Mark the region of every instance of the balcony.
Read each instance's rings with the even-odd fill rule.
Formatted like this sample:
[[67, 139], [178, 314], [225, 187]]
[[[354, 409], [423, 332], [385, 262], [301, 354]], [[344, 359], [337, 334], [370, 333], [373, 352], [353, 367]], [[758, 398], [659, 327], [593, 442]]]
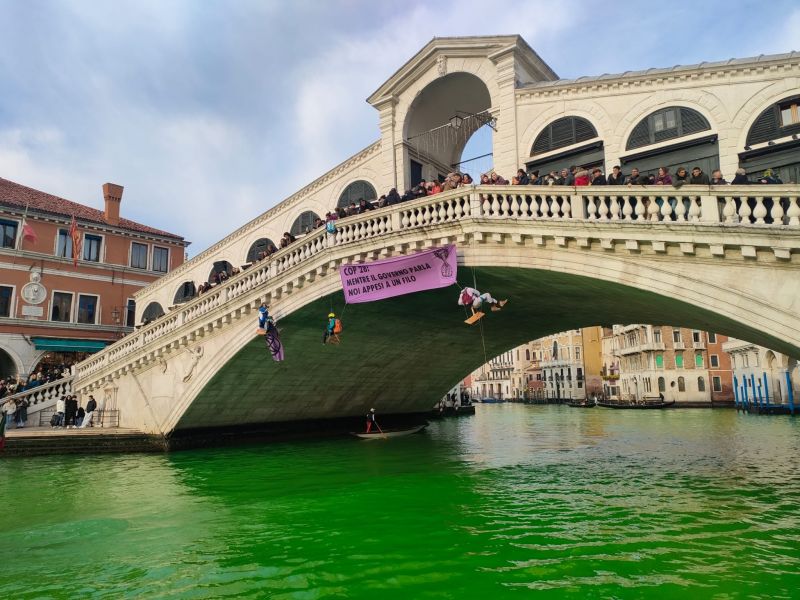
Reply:
[[693, 349], [698, 350], [705, 350], [706, 346], [705, 342], [699, 341], [693, 341], [692, 345]]
[[676, 350], [684, 350], [686, 349], [685, 345], [683, 341], [675, 341], [677, 342], [673, 342], [673, 348]]
[[[622, 356], [644, 352], [665, 351], [665, 345], [661, 342], [646, 342], [640, 344], [623, 348], [615, 349], [614, 354]], [[676, 347], [677, 349], [677, 342]]]

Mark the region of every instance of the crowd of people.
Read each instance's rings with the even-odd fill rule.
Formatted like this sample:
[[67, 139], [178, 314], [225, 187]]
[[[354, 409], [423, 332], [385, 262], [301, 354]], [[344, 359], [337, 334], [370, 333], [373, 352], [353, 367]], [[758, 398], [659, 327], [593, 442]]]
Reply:
[[[529, 172], [521, 167], [509, 181], [494, 171], [480, 175], [479, 185], [571, 186], [622, 185], [632, 186], [645, 185], [680, 187], [684, 185], [726, 185], [783, 184], [781, 178], [771, 168], [751, 179], [744, 168], [737, 169], [733, 178], [729, 183], [719, 169], [714, 169], [709, 177], [699, 166], [693, 166], [691, 171], [682, 166], [677, 168], [673, 175], [669, 166], [660, 167], [657, 173], [643, 174], [637, 167], [632, 167], [629, 174], [624, 174], [621, 166], [614, 166], [608, 175], [598, 166], [588, 168], [574, 165], [542, 174], [537, 169]], [[468, 173], [450, 172], [443, 180], [421, 181], [401, 194], [394, 188], [374, 200], [359, 199], [347, 205], [338, 207], [326, 213], [325, 218], [317, 217], [304, 233], [325, 227], [329, 233], [335, 233], [337, 220], [385, 207], [475, 184], [473, 179]], [[277, 248], [271, 241], [256, 255], [254, 263], [268, 259], [297, 240], [290, 232], [284, 232]], [[220, 271], [213, 274], [209, 281], [201, 283], [197, 288], [197, 293], [202, 294], [240, 272], [240, 268], [233, 268], [229, 271]]]
[[69, 365], [62, 364], [60, 365], [48, 365], [42, 366], [28, 377], [12, 377], [5, 379], [0, 379], [0, 411], [5, 419], [7, 428], [13, 423], [17, 428], [23, 428], [27, 423], [28, 419], [27, 412], [30, 402], [24, 398], [8, 398], [14, 395], [55, 381], [71, 374]]

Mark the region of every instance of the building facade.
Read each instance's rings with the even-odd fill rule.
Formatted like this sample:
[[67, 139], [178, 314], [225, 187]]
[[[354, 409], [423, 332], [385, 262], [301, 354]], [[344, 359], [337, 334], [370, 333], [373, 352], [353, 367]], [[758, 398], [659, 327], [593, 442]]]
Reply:
[[603, 354], [604, 393], [608, 398], [626, 401], [633, 400], [653, 399], [663, 395], [666, 400], [684, 404], [707, 405], [732, 402], [732, 375], [728, 359], [721, 350], [721, 345], [728, 339], [723, 336], [700, 331], [668, 326], [634, 325], [617, 325], [604, 329]]
[[797, 402], [800, 397], [800, 379], [797, 360], [763, 347], [737, 339], [731, 338], [722, 343], [724, 351], [729, 354], [733, 377], [732, 383], [737, 403], [786, 404]]
[[135, 293], [184, 262], [186, 242], [182, 237], [119, 217], [123, 187], [109, 183], [103, 186], [104, 210], [99, 210], [6, 180], [0, 179], [0, 350], [0, 377], [26, 376], [44, 361], [55, 365], [69, 365], [100, 349], [132, 330], [135, 324]]

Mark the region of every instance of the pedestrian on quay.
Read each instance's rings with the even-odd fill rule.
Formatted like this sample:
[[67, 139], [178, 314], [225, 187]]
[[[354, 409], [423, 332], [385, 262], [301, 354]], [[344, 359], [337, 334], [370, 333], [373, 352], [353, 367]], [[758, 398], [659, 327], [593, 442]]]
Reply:
[[65, 424], [67, 428], [72, 428], [75, 424], [75, 420], [77, 413], [78, 407], [78, 403], [75, 395], [69, 395], [65, 401]]
[[65, 396], [61, 396], [57, 399], [56, 406], [56, 419], [55, 423], [52, 427], [63, 427], [65, 418]]
[[82, 428], [93, 427], [93, 421], [94, 413], [97, 408], [97, 403], [93, 396], [94, 395], [90, 395], [87, 404], [83, 421], [80, 426]]

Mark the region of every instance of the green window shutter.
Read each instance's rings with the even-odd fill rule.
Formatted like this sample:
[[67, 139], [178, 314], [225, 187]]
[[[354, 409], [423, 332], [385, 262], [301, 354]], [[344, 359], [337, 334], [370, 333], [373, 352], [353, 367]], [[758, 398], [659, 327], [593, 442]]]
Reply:
[[683, 358], [682, 354], [677, 354], [675, 357], [675, 363], [677, 368], [683, 368], [684, 364], [683, 363]]
[[703, 367], [703, 363], [704, 363], [702, 354], [696, 354], [695, 361], [696, 366], [699, 367]]
[[660, 355], [656, 355], [655, 360], [657, 369], [658, 368], [663, 368], [663, 355], [658, 354]]

